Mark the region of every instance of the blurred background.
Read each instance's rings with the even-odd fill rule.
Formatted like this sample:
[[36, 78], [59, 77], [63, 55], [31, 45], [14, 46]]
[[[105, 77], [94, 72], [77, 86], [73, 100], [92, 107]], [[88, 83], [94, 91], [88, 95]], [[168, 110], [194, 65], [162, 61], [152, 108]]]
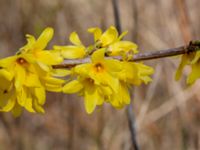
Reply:
[[[83, 100], [75, 95], [54, 94], [48, 93], [47, 101], [45, 105], [46, 115], [31, 114], [26, 112], [19, 118], [13, 118], [11, 114], [0, 113], [0, 150], [132, 150], [131, 137], [128, 124], [126, 108], [117, 110], [106, 104], [102, 107], [98, 108], [92, 115], [87, 115], [84, 109]], [[179, 57], [173, 57], [156, 60], [145, 61], [145, 63], [155, 68], [155, 72], [152, 83], [134, 89], [133, 109], [136, 119], [136, 131], [138, 143], [142, 150], [200, 150], [200, 91], [199, 93], [200, 82], [196, 82], [193, 86], [187, 87], [184, 83], [186, 75], [191, 71], [187, 67], [181, 80], [177, 83], [174, 79], [175, 71], [179, 63]], [[14, 0], [0, 0], [0, 58], [6, 57], [13, 54], [26, 43], [25, 34], [29, 33], [38, 36], [46, 26], [52, 26], [55, 30], [55, 35], [49, 46], [56, 44], [62, 45], [69, 44], [68, 38], [71, 31], [77, 31], [83, 42], [87, 45], [93, 40], [91, 35], [87, 33], [87, 28], [97, 26], [105, 29], [114, 23], [112, 0]], [[123, 30], [128, 30], [129, 32], [125, 39], [137, 42], [140, 48], [140, 52], [159, 50], [181, 46], [193, 39], [200, 39], [200, 14], [199, 10], [200, 2], [199, 0], [136, 0], [119, 0], [120, 6], [120, 16]]]

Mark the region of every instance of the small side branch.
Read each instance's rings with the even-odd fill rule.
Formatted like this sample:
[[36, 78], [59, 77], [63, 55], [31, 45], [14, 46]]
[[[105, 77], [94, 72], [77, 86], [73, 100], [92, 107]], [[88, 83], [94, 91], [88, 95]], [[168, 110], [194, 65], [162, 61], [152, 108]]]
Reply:
[[[136, 134], [135, 127], [136, 123], [135, 122], [135, 118], [132, 105], [132, 101], [131, 103], [127, 108], [127, 115], [129, 127], [131, 135], [131, 141], [134, 148], [134, 150], [139, 150], [139, 148], [136, 137], [137, 137]], [[133, 96], [132, 97], [133, 99]]]
[[122, 31], [121, 32], [122, 27], [121, 29], [121, 24], [119, 12], [119, 0], [112, 0], [114, 15], [115, 25], [120, 35]]
[[136, 54], [133, 59], [133, 61], [139, 61], [148, 60], [161, 58], [166, 57], [174, 56], [184, 54], [188, 52], [187, 48], [186, 48], [183, 46], [180, 47], [169, 49], [156, 51], [143, 53]]
[[[133, 56], [134, 57], [130, 60], [128, 61], [135, 61], [133, 62], [148, 60], [161, 58], [173, 56], [184, 54], [192, 52], [199, 50], [200, 50], [200, 41], [191, 41], [188, 45], [175, 48], [168, 49], [156, 51], [141, 53], [139, 53]], [[67, 68], [71, 68], [77, 65], [83, 64], [85, 63], [89, 63], [91, 61], [89, 57], [82, 59], [70, 59], [66, 60], [61, 64], [57, 65], [53, 65], [53, 68], [56, 69]], [[116, 59], [121, 61], [123, 59], [119, 56], [115, 56], [117, 57], [105, 57], [108, 59]]]

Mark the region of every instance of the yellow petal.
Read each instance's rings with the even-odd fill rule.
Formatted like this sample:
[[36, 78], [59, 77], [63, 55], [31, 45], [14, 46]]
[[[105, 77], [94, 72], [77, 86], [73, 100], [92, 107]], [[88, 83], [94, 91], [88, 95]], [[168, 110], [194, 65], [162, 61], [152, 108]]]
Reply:
[[182, 74], [182, 72], [184, 68], [187, 64], [188, 63], [188, 59], [187, 55], [182, 55], [181, 60], [181, 61], [175, 75], [175, 79], [178, 80], [179, 80]]
[[26, 73], [24, 68], [19, 65], [16, 65], [15, 70], [16, 75], [15, 78], [15, 84], [14, 82], [15, 86], [16, 89], [21, 88], [24, 83], [26, 77]]
[[34, 113], [35, 111], [33, 108], [33, 101], [32, 97], [27, 97], [25, 101], [25, 105], [24, 106], [27, 111]]
[[34, 88], [34, 92], [35, 100], [37, 100], [38, 104], [43, 105], [44, 105], [44, 104], [46, 100], [46, 93], [44, 88], [42, 87], [40, 88]]
[[16, 95], [18, 104], [21, 106], [25, 106], [25, 102], [27, 98], [27, 93], [28, 95], [27, 91], [28, 92], [26, 88], [18, 88], [17, 91]]
[[122, 63], [120, 61], [112, 59], [108, 60], [105, 60], [105, 65], [107, 69], [107, 72], [108, 70], [111, 74], [116, 72], [120, 72], [122, 69]]
[[44, 77], [45, 82], [49, 84], [56, 85], [61, 85], [66, 81], [61, 79], [60, 79], [49, 76], [45, 76], [47, 77]]
[[122, 62], [121, 63], [122, 69], [119, 73], [118, 75], [119, 79], [124, 81], [126, 82], [133, 79], [134, 78], [136, 78], [138, 70], [138, 67], [134, 64], [136, 63], [133, 63], [124, 61]]
[[146, 84], [147, 84], [153, 80], [148, 76], [141, 76], [140, 79]]
[[37, 50], [41, 50], [45, 49], [47, 45], [52, 38], [54, 33], [53, 28], [47, 27], [49, 28], [47, 28], [41, 33], [40, 37], [39, 37], [34, 45], [34, 49]]
[[13, 111], [11, 111], [14, 117], [19, 117], [22, 113], [22, 107], [20, 105], [16, 104], [12, 110]]
[[35, 37], [31, 35], [27, 34], [26, 36], [27, 42], [27, 44], [19, 49], [21, 50], [19, 51], [24, 52], [28, 52], [29, 49], [30, 51], [33, 47], [36, 41]]
[[42, 74], [45, 72], [50, 72], [50, 66], [49, 66], [44, 63], [37, 61], [35, 65], [36, 69], [38, 69], [38, 71]]
[[74, 59], [83, 58], [86, 54], [85, 47], [83, 46], [63, 46], [61, 47], [60, 45], [61, 50], [61, 54], [64, 58], [69, 59]]
[[105, 95], [105, 96], [109, 96], [113, 94], [113, 93], [112, 89], [108, 86], [105, 86], [101, 85], [100, 87], [99, 85], [99, 90], [100, 88], [99, 92], [102, 96]]
[[[14, 74], [10, 72], [5, 69], [0, 69], [0, 78], [4, 78], [8, 80], [9, 81], [11, 81], [13, 78]], [[0, 83], [2, 83], [1, 81]]]
[[79, 38], [78, 34], [76, 32], [72, 32], [70, 35], [69, 40], [75, 45], [82, 45], [82, 43]]
[[61, 63], [63, 60], [63, 59], [60, 55], [59, 53], [55, 53], [50, 51], [40, 51], [36, 53], [36, 60], [47, 65], [53, 65]]
[[128, 32], [129, 31], [126, 31], [122, 32], [122, 34], [118, 37], [118, 41], [122, 40], [122, 39]]
[[55, 78], [51, 77], [45, 77], [44, 80], [44, 85], [46, 90], [48, 91], [57, 92], [61, 92], [62, 91], [62, 87], [65, 82], [65, 80]]
[[33, 107], [36, 111], [36, 112], [44, 114], [45, 112], [43, 108], [41, 108], [43, 107], [39, 105], [36, 100], [33, 100]]
[[0, 110], [1, 111], [8, 112], [12, 110], [15, 104], [15, 97], [13, 97], [9, 99], [7, 104], [1, 109]]
[[66, 70], [62, 69], [53, 69], [52, 71], [52, 75], [56, 77], [62, 77], [70, 75], [72, 72], [73, 71], [69, 70], [64, 69]]
[[45, 85], [45, 89], [48, 91], [53, 92], [62, 92], [62, 87], [63, 89], [62, 85], [58, 85], [50, 84], [46, 83]]
[[200, 63], [196, 63], [198, 64], [193, 64], [192, 66], [192, 70], [190, 74], [188, 75], [187, 80], [187, 84], [193, 84], [199, 77], [200, 79]]
[[117, 94], [113, 94], [110, 98], [111, 98], [110, 101], [110, 102], [112, 105], [113, 106], [116, 108], [121, 108], [125, 105], [130, 104], [130, 98], [129, 91], [126, 84], [125, 84], [121, 82], [119, 87], [120, 87], [118, 92]]
[[88, 31], [89, 33], [93, 33], [94, 35], [94, 41], [97, 42], [100, 38], [102, 34], [102, 30], [101, 29], [97, 27], [98, 28], [89, 28]]
[[83, 87], [83, 86], [78, 80], [74, 80], [66, 84], [63, 88], [63, 92], [66, 93], [71, 93], [69, 94], [73, 93], [76, 93], [80, 91]]
[[191, 60], [191, 64], [194, 64], [198, 62], [200, 58], [200, 52], [198, 50], [195, 54], [195, 55], [192, 61]]
[[109, 86], [114, 92], [117, 92], [118, 90], [119, 80], [115, 77], [106, 72], [100, 73], [98, 73], [98, 74], [94, 72], [90, 72], [89, 76], [94, 80], [95, 84], [100, 85], [100, 84]]
[[154, 73], [154, 69], [152, 67], [145, 65], [141, 63], [133, 63], [137, 66], [139, 74], [142, 75], [150, 75]]
[[137, 48], [139, 47], [135, 44], [135, 43], [127, 41], [120, 41], [116, 42], [111, 45], [110, 44], [109, 51], [112, 53], [108, 55], [112, 56], [116, 56], [119, 55], [123, 53], [127, 53], [130, 52], [134, 53], [134, 54], [138, 52]]
[[14, 55], [16, 56], [5, 57], [7, 58], [0, 59], [0, 67], [3, 68], [10, 68], [12, 65], [13, 67], [13, 65], [18, 57], [19, 56]]
[[90, 114], [93, 112], [97, 104], [99, 97], [97, 90], [93, 89], [95, 88], [89, 87], [85, 90], [84, 95], [84, 102], [85, 108], [87, 113]]
[[94, 52], [91, 57], [93, 63], [94, 62], [100, 61], [104, 60], [105, 50], [104, 48], [100, 49], [99, 49]]
[[26, 74], [26, 79], [24, 85], [28, 87], [40, 87], [41, 85], [38, 75], [34, 74], [29, 72], [29, 73]]
[[117, 40], [118, 34], [118, 33], [115, 27], [113, 26], [112, 26], [106, 30], [102, 35], [100, 39], [101, 43], [102, 41], [102, 45], [103, 47], [107, 46]]
[[92, 68], [92, 64], [90, 63], [86, 64], [77, 65], [74, 69], [74, 72], [77, 74], [79, 74], [83, 76], [88, 76], [89, 70], [93, 69]]

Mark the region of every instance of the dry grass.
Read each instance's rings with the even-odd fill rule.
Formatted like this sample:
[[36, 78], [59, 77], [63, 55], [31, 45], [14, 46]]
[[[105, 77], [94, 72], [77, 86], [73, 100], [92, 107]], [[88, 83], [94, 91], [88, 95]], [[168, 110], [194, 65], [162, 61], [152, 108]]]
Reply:
[[[83, 101], [74, 95], [53, 94], [49, 93], [45, 107], [47, 112], [44, 116], [26, 113], [16, 120], [9, 114], [1, 114], [0, 121], [0, 150], [80, 150], [127, 150], [131, 149], [130, 136], [125, 109], [120, 110], [116, 110], [109, 105], [105, 105], [97, 109], [93, 115], [87, 115], [83, 107]], [[200, 86], [200, 81], [191, 87], [187, 87], [182, 80], [179, 82], [174, 81], [174, 73], [178, 64], [176, 57], [144, 62], [156, 68], [153, 81], [150, 85], [135, 88], [134, 110], [137, 120], [137, 132], [139, 144], [142, 150], [200, 150], [200, 95], [198, 91]], [[64, 44], [68, 43], [67, 38], [72, 31], [77, 31], [87, 45], [92, 39], [86, 32], [87, 27], [98, 26], [104, 29], [114, 24], [112, 5], [110, 0], [51, 0], [40, 0], [36, 1], [32, 0], [0, 0], [0, 12], [2, 17], [0, 17], [0, 58], [14, 54], [25, 42], [24, 34], [29, 33], [37, 35], [47, 26], [52, 26], [55, 30], [55, 36], [50, 45], [57, 44]], [[189, 0], [184, 6], [184, 0], [156, 0], [152, 1], [144, 0], [137, 1], [138, 13], [138, 41], [141, 51], [146, 51], [174, 47], [179, 46], [192, 39], [200, 39], [200, 15], [199, 10], [200, 0]], [[131, 40], [135, 39], [134, 34], [135, 23], [134, 18], [133, 1], [129, 0], [120, 0], [120, 11], [123, 30], [130, 30], [126, 39]], [[190, 70], [185, 69], [185, 75]]]

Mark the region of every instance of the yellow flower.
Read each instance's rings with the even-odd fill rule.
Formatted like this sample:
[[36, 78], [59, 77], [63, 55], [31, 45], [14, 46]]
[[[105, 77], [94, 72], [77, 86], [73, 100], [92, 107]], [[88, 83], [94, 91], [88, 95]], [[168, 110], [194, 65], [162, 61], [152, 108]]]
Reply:
[[16, 116], [20, 115], [23, 107], [30, 112], [35, 112], [44, 113], [44, 109], [42, 107], [46, 100], [46, 94], [45, 90], [49, 91], [58, 92], [62, 92], [62, 87], [65, 81], [61, 79], [56, 78], [53, 76], [64, 76], [67, 71], [61, 70], [55, 71], [51, 66], [58, 64], [63, 60], [59, 53], [52, 51], [44, 50], [47, 44], [53, 35], [53, 30], [50, 28], [46, 28], [37, 41], [32, 35], [28, 35], [28, 42], [25, 46], [21, 48], [17, 55], [6, 58], [0, 60], [0, 79], [1, 83], [4, 83], [0, 87], [0, 107], [1, 107], [0, 111], [8, 112], [11, 111]]
[[26, 35], [27, 39], [27, 44], [21, 48], [20, 47], [20, 51], [18, 52], [24, 53], [28, 53], [26, 52], [32, 53], [36, 53], [37, 51], [41, 51], [45, 49], [50, 40], [52, 39], [53, 35], [54, 32], [52, 28], [49, 27], [47, 28], [41, 33], [40, 37], [36, 40], [35, 37], [29, 34]]
[[79, 38], [78, 34], [75, 32], [74, 32], [70, 34], [70, 38], [68, 39], [75, 45], [59, 46], [54, 46], [54, 49], [58, 51], [61, 51], [62, 56], [67, 59], [74, 59], [81, 58], [85, 57], [86, 53], [86, 48], [82, 43]]
[[20, 52], [19, 50], [18, 54], [24, 54], [24, 53], [28, 54], [32, 54], [34, 58], [33, 59], [37, 60], [38, 64], [40, 65], [41, 63], [46, 64], [46, 66], [52, 67], [51, 66], [51, 65], [60, 64], [63, 60], [60, 53], [52, 50], [45, 50], [46, 47], [50, 40], [52, 39], [53, 35], [54, 32], [52, 28], [48, 27], [43, 31], [37, 40], [36, 40], [34, 36], [28, 34], [27, 36], [26, 34], [27, 40], [27, 44], [21, 48], [20, 47]]
[[113, 26], [109, 27], [103, 34], [102, 31], [100, 28], [89, 28], [88, 31], [89, 32], [94, 34], [94, 38], [95, 42], [98, 42], [100, 46], [101, 47], [105, 47], [110, 45], [111, 44], [112, 44], [117, 41], [120, 41], [121, 39], [127, 32], [123, 32], [122, 35], [121, 34], [118, 38], [118, 33], [117, 29]]
[[131, 56], [139, 51], [137, 50], [138, 46], [134, 43], [129, 41], [121, 41], [123, 37], [127, 34], [127, 32], [123, 32], [120, 36], [118, 36], [118, 32], [116, 28], [113, 26], [111, 26], [111, 27], [107, 29], [103, 34], [102, 31], [100, 28], [92, 28], [88, 29], [89, 32], [94, 34], [94, 39], [96, 47], [98, 48], [100, 47], [107, 48], [106, 53], [110, 56], [116, 56], [120, 55], [124, 57], [131, 55]]
[[22, 54], [26, 54], [26, 58], [28, 55], [28, 59], [29, 61], [31, 60], [33, 64], [33, 68], [37, 71], [38, 76], [39, 76], [42, 83], [46, 90], [55, 92], [59, 92], [62, 90], [62, 86], [63, 80], [58, 79], [53, 77], [54, 76], [64, 76], [68, 74], [70, 72], [69, 71], [61, 69], [59, 71], [55, 71], [52, 67], [52, 65], [60, 64], [63, 60], [63, 58], [59, 52], [52, 50], [45, 50], [46, 47], [48, 43], [52, 38], [53, 36], [53, 32], [54, 32], [52, 28], [48, 27], [42, 33], [37, 40], [36, 40], [34, 36], [30, 35], [27, 35], [27, 39], [28, 43], [23, 47], [20, 49], [19, 53]]
[[129, 90], [131, 86], [137, 86], [143, 84], [141, 83], [145, 83], [145, 84], [151, 81], [151, 78], [148, 76], [154, 73], [153, 68], [152, 68], [141, 63], [139, 63], [123, 61], [124, 62], [121, 62], [123, 67], [122, 68], [122, 69], [118, 74], [117, 76], [120, 82], [119, 83], [119, 88], [117, 94], [113, 93], [109, 98], [108, 96], [108, 100], [114, 107], [119, 108], [125, 107], [123, 106], [129, 104], [130, 104], [130, 97]]
[[194, 59], [195, 53], [191, 53], [189, 54], [185, 54], [181, 56], [181, 61], [178, 68], [176, 72], [175, 79], [178, 80], [179, 80], [182, 74], [183, 70], [185, 66], [190, 64], [190, 62]]
[[200, 65], [200, 52], [198, 51], [196, 52], [191, 53], [187, 54], [184, 54], [182, 57], [181, 62], [177, 70], [175, 78], [177, 79], [175, 80], [179, 80], [181, 76], [183, 70], [186, 65], [189, 65], [191, 67], [191, 71], [187, 78], [187, 84], [193, 84], [196, 80], [200, 78], [200, 73], [199, 69]]
[[63, 88], [63, 92], [66, 93], [70, 94], [73, 93], [77, 93], [77, 92], [82, 96], [84, 97], [84, 102], [85, 108], [87, 113], [90, 114], [94, 111], [96, 106], [98, 105], [102, 105], [104, 101], [106, 93], [107, 94], [111, 94], [112, 92], [112, 91], [108, 86], [100, 85], [95, 84], [94, 80], [88, 77], [88, 78], [83, 77], [80, 77], [76, 80], [70, 81], [70, 82], [66, 84]]
[[121, 71], [120, 73], [119, 71], [118, 77], [120, 80], [128, 84], [135, 85], [141, 85], [139, 84], [144, 83], [146, 84], [151, 81], [151, 78], [148, 76], [150, 75], [154, 73], [154, 72], [153, 68], [145, 65], [141, 63], [139, 63], [123, 61], [124, 62], [121, 62], [123, 67]]
[[122, 81], [120, 81], [119, 86], [119, 88], [117, 93], [118, 94], [114, 93], [106, 98], [109, 99], [106, 101], [109, 101], [113, 107], [120, 109], [124, 107], [126, 105], [130, 104], [130, 102], [131, 98], [130, 100], [129, 86], [127, 85], [128, 84]]
[[120, 71], [122, 67], [120, 61], [111, 59], [104, 59], [105, 49], [100, 49], [96, 51], [95, 51], [91, 57], [91, 59], [92, 63], [90, 63], [79, 65], [75, 67], [75, 71], [77, 74], [81, 74], [81, 76], [88, 77], [89, 77], [94, 80], [95, 84], [99, 85], [100, 84], [106, 85], [110, 86], [113, 90], [113, 91], [117, 91], [118, 85], [119, 83], [117, 77], [115, 77], [117, 73], [118, 72]]
[[93, 112], [97, 104], [98, 105], [102, 105], [105, 100], [105, 98], [109, 96], [113, 93], [117, 94], [117, 93], [119, 89], [119, 80], [115, 77], [117, 73], [121, 70], [121, 64], [120, 62], [116, 60], [106, 59], [104, 57], [105, 49], [100, 49], [96, 51], [95, 51], [91, 57], [91, 63], [84, 64], [76, 66], [74, 70], [74, 71], [78, 76], [77, 80], [74, 80], [70, 82], [63, 87], [63, 92], [66, 93], [74, 93], [78, 92], [82, 95], [84, 96], [85, 106], [87, 112], [89, 113]]
[[[35, 95], [34, 100], [36, 104], [35, 109], [40, 108], [42, 104], [43, 104], [45, 99], [43, 99], [44, 95], [37, 95], [33, 93], [39, 88], [41, 88], [40, 90], [44, 91], [44, 88], [42, 88], [38, 78], [34, 75], [33, 70], [29, 70], [29, 66], [30, 66], [29, 62], [26, 60], [24, 56], [13, 56], [0, 60], [0, 62], [2, 69], [0, 70], [6, 70], [9, 74], [5, 75], [1, 74], [2, 75], [0, 80], [4, 80], [5, 85], [2, 89], [0, 94], [1, 104], [1, 111], [7, 112], [12, 111], [15, 116], [19, 115], [21, 112], [21, 107], [23, 107], [29, 111], [30, 112], [35, 112], [33, 104], [33, 96], [31, 95]], [[5, 80], [5, 78], [9, 78], [10, 74], [11, 75], [14, 77], [10, 79], [12, 80]], [[40, 106], [39, 102], [40, 100], [41, 104]], [[42, 111], [43, 113], [43, 109], [41, 107]], [[34, 90], [32, 91], [29, 90]]]
[[132, 55], [138, 53], [138, 49], [137, 51], [138, 46], [134, 43], [129, 41], [119, 41], [114, 43], [108, 47], [108, 54], [111, 56], [120, 56], [118, 55], [125, 56]]
[[[33, 61], [33, 59], [32, 55], [26, 54], [22, 54], [10, 57], [0, 60], [1, 67], [3, 68], [1, 72], [0, 73], [0, 80], [4, 80], [1, 82], [6, 84], [0, 88], [2, 88], [0, 98], [2, 102], [3, 100], [3, 105], [1, 105], [1, 111], [3, 111], [7, 112], [12, 110], [12, 111], [15, 116], [19, 115], [21, 111], [21, 107], [24, 107], [27, 111], [32, 112], [37, 112], [44, 113], [44, 111], [42, 107], [45, 103], [46, 99], [45, 89], [51, 91], [61, 91], [64, 80], [58, 79], [55, 78], [51, 76], [50, 72], [46, 72], [40, 68], [38, 64], [37, 63]], [[6, 98], [4, 97], [8, 95], [10, 95], [11, 96]], [[5, 73], [5, 69], [6, 71], [8, 73]]]

